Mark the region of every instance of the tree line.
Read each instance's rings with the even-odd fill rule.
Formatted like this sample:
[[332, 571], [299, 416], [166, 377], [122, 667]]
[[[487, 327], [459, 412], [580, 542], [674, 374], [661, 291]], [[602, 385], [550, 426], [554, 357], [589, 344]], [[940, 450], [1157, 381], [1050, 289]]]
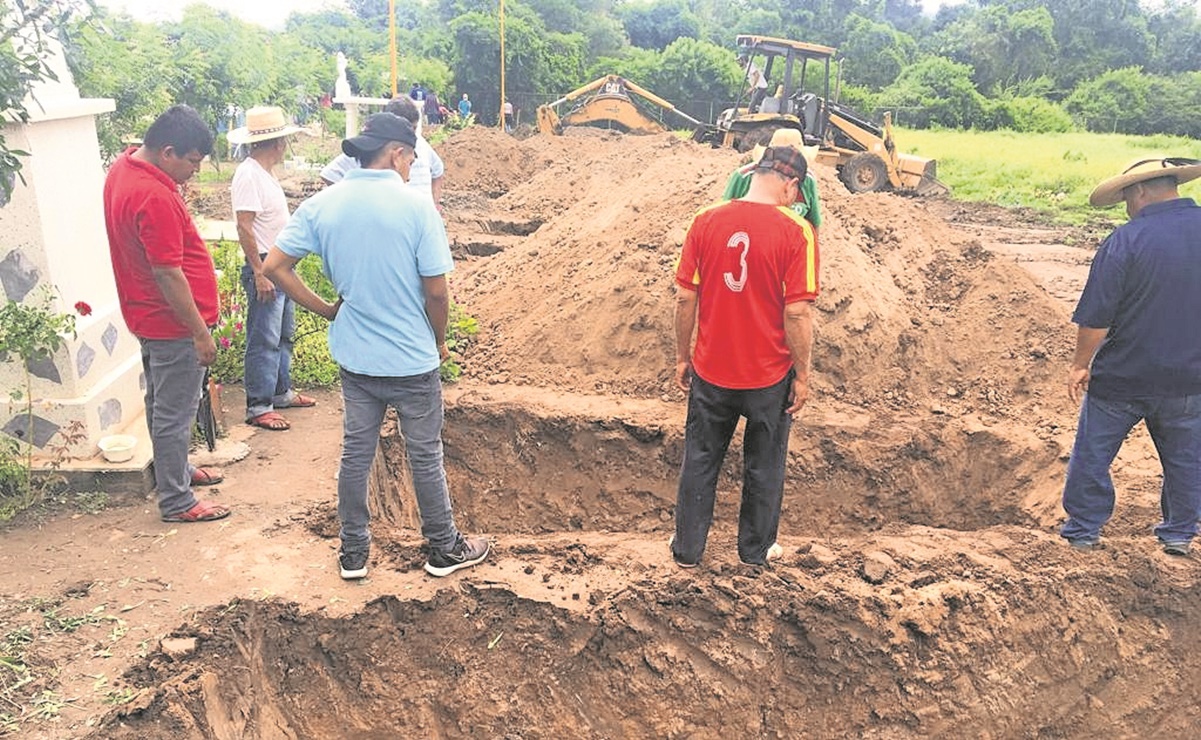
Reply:
[[[1077, 129], [1138, 134], [1165, 133], [1201, 137], [1201, 20], [1193, 0], [974, 0], [925, 15], [915, 0], [505, 0], [506, 89], [526, 122], [536, 107], [606, 73], [622, 74], [703, 121], [736, 99], [743, 76], [733, 54], [735, 34], [754, 33], [834, 46], [840, 51], [839, 97], [868, 115], [891, 109], [906, 126], [1053, 131]], [[292, 14], [281, 31], [267, 30], [201, 4], [188, 7], [178, 22], [145, 23], [99, 8], [82, 7], [65, 35], [78, 86], [85, 95], [116, 98], [117, 110], [101, 127], [108, 146], [141, 132], [155, 114], [174, 102], [187, 102], [217, 125], [230, 105], [278, 104], [299, 117], [319, 114], [319, 100], [334, 89], [336, 52], [346, 54], [351, 87], [362, 96], [385, 96], [391, 88], [387, 0], [346, 0], [346, 9]], [[492, 123], [500, 110], [498, 0], [430, 0], [397, 3], [398, 64], [402, 91], [415, 81], [439, 93], [450, 104], [466, 91], [482, 121]]]

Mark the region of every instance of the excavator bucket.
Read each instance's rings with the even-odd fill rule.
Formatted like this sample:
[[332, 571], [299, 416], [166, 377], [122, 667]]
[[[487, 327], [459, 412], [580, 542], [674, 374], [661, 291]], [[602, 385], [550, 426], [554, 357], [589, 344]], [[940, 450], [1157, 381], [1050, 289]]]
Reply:
[[898, 170], [904, 189], [909, 190], [920, 196], [934, 196], [946, 194], [950, 191], [949, 187], [937, 179], [937, 164], [935, 160], [908, 154], [898, 154]]

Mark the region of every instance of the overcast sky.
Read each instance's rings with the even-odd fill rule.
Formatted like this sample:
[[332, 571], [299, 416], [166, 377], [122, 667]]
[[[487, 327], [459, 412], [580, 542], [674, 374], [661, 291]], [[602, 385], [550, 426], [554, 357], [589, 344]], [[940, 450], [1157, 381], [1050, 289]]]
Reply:
[[[310, 12], [326, 6], [345, 7], [343, 0], [204, 0], [205, 4], [219, 9], [223, 9], [244, 20], [272, 28], [281, 28], [288, 15], [294, 12]], [[99, 0], [99, 4], [114, 9], [124, 10], [137, 19], [151, 21], [179, 19], [182, 8], [198, 0]], [[922, 0], [922, 4], [930, 11], [944, 4], [953, 4], [963, 0]]]

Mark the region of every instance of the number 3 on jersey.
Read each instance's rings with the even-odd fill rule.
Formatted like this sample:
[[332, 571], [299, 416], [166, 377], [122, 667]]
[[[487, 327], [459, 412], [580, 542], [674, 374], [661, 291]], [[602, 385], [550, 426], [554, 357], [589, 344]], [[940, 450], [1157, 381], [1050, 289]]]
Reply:
[[737, 232], [731, 236], [727, 244], [727, 248], [737, 249], [741, 247], [742, 251], [739, 259], [740, 267], [740, 274], [736, 279], [731, 272], [725, 272], [723, 276], [725, 284], [731, 291], [738, 293], [744, 289], [747, 279], [747, 263], [746, 259], [750, 244], [749, 235], [745, 232]]

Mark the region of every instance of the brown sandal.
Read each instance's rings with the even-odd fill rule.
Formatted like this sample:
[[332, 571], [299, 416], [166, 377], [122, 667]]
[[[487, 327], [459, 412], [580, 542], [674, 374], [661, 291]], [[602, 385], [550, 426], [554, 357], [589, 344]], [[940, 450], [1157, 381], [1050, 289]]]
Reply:
[[274, 411], [270, 411], [249, 419], [245, 422], [252, 426], [268, 430], [277, 431], [284, 431], [290, 428], [289, 422], [281, 415]]

